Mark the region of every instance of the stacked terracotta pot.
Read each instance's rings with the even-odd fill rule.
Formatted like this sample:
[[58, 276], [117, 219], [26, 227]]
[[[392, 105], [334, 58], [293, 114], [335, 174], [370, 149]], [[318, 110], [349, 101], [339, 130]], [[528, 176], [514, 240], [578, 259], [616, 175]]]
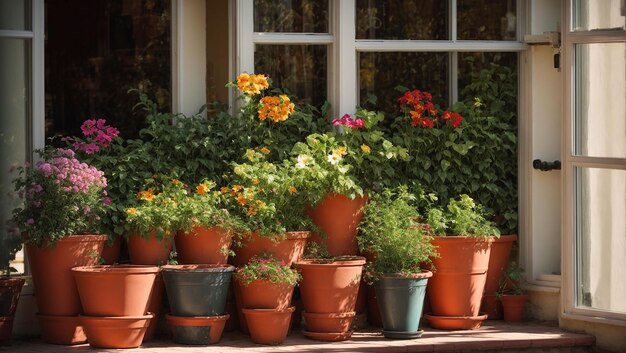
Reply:
[[107, 265], [103, 266], [90, 266], [74, 267], [72, 270], [82, 305], [84, 314], [79, 317], [90, 346], [101, 348], [135, 348], [140, 346], [143, 340], [149, 324], [154, 315], [148, 311], [148, 305], [159, 268], [155, 266], [129, 265]]

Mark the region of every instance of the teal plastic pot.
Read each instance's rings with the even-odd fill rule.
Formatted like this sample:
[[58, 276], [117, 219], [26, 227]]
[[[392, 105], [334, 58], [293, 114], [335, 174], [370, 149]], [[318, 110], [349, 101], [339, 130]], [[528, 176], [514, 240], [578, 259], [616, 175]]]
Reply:
[[231, 277], [235, 268], [230, 265], [219, 265], [197, 264], [195, 265], [170, 265], [162, 266], [161, 270], [172, 315], [189, 317], [194, 316], [219, 316], [224, 315], [228, 290], [231, 282]]
[[423, 273], [409, 276], [397, 275], [392, 274], [383, 276], [375, 285], [375, 289], [380, 310], [383, 326], [383, 333], [385, 337], [390, 338], [410, 339], [421, 336], [422, 331], [419, 331], [419, 324], [422, 313], [428, 278], [432, 276], [432, 272], [428, 271]]

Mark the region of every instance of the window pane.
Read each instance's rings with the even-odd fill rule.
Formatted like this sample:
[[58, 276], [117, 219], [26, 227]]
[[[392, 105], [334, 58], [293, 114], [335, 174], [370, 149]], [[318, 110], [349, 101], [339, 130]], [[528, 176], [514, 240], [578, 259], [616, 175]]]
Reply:
[[254, 0], [254, 32], [283, 32], [306, 33], [329, 33], [328, 18], [328, 0], [282, 0], [278, 1], [274, 0]]
[[576, 226], [577, 242], [576, 246], [578, 269], [577, 268], [576, 301], [576, 306], [626, 313], [626, 302], [623, 297], [626, 292], [626, 243], [626, 171], [618, 170], [577, 168], [575, 176], [576, 184], [575, 188]]
[[576, 46], [575, 53], [575, 126], [574, 147], [576, 155], [599, 157], [609, 157], [622, 158], [626, 157], [626, 79], [626, 55], [626, 43], [598, 43], [594, 44], [580, 44]]
[[255, 45], [255, 72], [267, 74], [272, 80], [272, 86], [276, 88], [282, 88], [313, 105], [319, 107], [327, 100], [327, 47], [323, 45]]
[[[30, 139], [27, 130], [29, 117], [28, 108], [29, 100], [28, 71], [28, 41], [20, 39], [14, 39], [0, 38], [0, 93], [0, 210], [0, 238], [4, 238], [11, 232], [6, 223], [11, 217], [12, 209], [20, 205], [20, 200], [13, 190], [12, 180], [17, 176], [16, 167], [24, 164], [27, 159], [27, 144]], [[19, 268], [15, 267], [23, 273], [23, 265]]]
[[132, 109], [139, 99], [135, 93], [127, 93], [128, 89], [140, 87], [158, 104], [161, 111], [171, 111], [171, 21], [169, 0], [142, 1], [138, 0], [95, 0], [91, 1], [75, 0], [46, 0], [47, 13], [45, 50], [46, 136], [58, 134], [80, 134], [80, 124], [86, 119], [94, 117], [103, 118], [120, 128], [123, 137], [133, 137], [144, 124], [144, 112]]
[[417, 40], [444, 40], [449, 39], [448, 26], [449, 12], [448, 1], [435, 0], [421, 1], [389, 0], [356, 0], [356, 39]]
[[[433, 101], [442, 107], [447, 107], [449, 98], [448, 83], [448, 66], [449, 54], [437, 52], [360, 52], [359, 57], [359, 83], [360, 105], [372, 109], [380, 110], [389, 113], [390, 117], [398, 114], [397, 100], [403, 93], [394, 88], [399, 85], [404, 86], [411, 90], [416, 89], [429, 92], [433, 95]], [[377, 96], [377, 106], [369, 107], [367, 103], [370, 95]]]
[[516, 40], [517, 35], [516, 30], [517, 22], [516, 4], [516, 0], [457, 0], [457, 25], [458, 31], [457, 38], [461, 40]]
[[30, 13], [29, 7], [30, 1], [24, 0], [0, 0], [0, 30], [15, 30], [30, 31], [31, 29], [29, 12]]
[[504, 107], [508, 112], [507, 116], [513, 115], [517, 116], [518, 88], [518, 53], [512, 53], [482, 52], [484, 53], [463, 52], [458, 54], [459, 56], [458, 82], [459, 90], [459, 100], [471, 99], [477, 97], [487, 103], [495, 99], [506, 102]]
[[600, 1], [594, 0], [575, 0], [573, 7], [573, 15], [572, 22], [574, 31], [585, 31], [599, 29], [611, 29], [618, 28], [625, 29], [626, 19], [624, 5], [624, 0], [604, 0]]

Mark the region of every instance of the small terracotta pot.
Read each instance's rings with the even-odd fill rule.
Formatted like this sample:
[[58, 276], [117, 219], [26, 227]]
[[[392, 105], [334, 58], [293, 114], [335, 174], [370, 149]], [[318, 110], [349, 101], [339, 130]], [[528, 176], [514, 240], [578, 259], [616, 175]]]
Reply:
[[103, 248], [102, 256], [101, 256], [103, 260], [105, 265], [111, 265], [117, 263], [119, 260], [121, 249], [122, 237], [117, 235], [111, 243], [107, 241]]
[[146, 314], [156, 275], [159, 271], [159, 267], [142, 265], [104, 265], [102, 266], [90, 266], [76, 267], [72, 269], [77, 285], [85, 316], [141, 316]]
[[351, 256], [343, 259], [327, 260], [321, 260], [309, 259], [300, 261], [295, 263], [296, 268], [301, 272], [302, 280], [299, 286], [305, 311], [311, 313], [338, 313], [355, 311], [356, 302], [361, 280], [362, 269], [366, 262], [364, 257]]
[[487, 315], [485, 314], [473, 317], [462, 317], [444, 316], [440, 316], [429, 314], [425, 314], [424, 317], [432, 328], [447, 330], [474, 330], [480, 328], [483, 321], [487, 319]]
[[183, 264], [226, 264], [228, 259], [228, 252], [230, 247], [233, 231], [216, 226], [211, 228], [197, 226], [187, 233], [179, 231], [175, 239], [176, 250], [179, 262]]
[[482, 301], [481, 312], [485, 312], [488, 316], [488, 319], [502, 319], [502, 312], [498, 300], [494, 297], [499, 288], [500, 281], [503, 273], [508, 265], [513, 242], [517, 239], [517, 235], [502, 235], [498, 238], [492, 236], [492, 243], [487, 274], [485, 282], [483, 302]]
[[254, 233], [247, 234], [241, 241], [239, 246], [234, 247], [235, 256], [233, 258], [233, 262], [236, 267], [241, 267], [248, 263], [253, 256], [265, 253], [271, 254], [277, 261], [283, 261], [287, 266], [291, 266], [295, 262], [302, 258], [307, 241], [311, 234], [307, 231], [286, 232], [286, 238], [278, 240], [274, 240], [267, 237], [262, 237]]
[[246, 318], [252, 341], [259, 344], [274, 345], [282, 343], [285, 339], [288, 333], [290, 323], [295, 307], [292, 306], [286, 309], [244, 309], [242, 310]]
[[239, 283], [242, 289], [241, 292], [242, 307], [250, 309], [285, 309], [290, 306], [294, 290], [294, 286], [287, 283], [275, 283], [265, 280], [254, 280], [247, 285]]
[[39, 323], [42, 339], [47, 343], [63, 345], [73, 345], [85, 343], [87, 341], [87, 337], [84, 332], [78, 316], [54, 316], [38, 314]]
[[173, 236], [157, 239], [155, 232], [151, 232], [146, 238], [138, 234], [131, 234], [127, 239], [128, 251], [131, 264], [146, 265], [160, 265], [166, 263], [172, 248], [173, 240]]
[[502, 302], [504, 320], [508, 322], [519, 322], [523, 321], [525, 305], [528, 300], [529, 296], [527, 295], [502, 295], [500, 298], [501, 304]]
[[313, 234], [311, 240], [326, 247], [331, 256], [356, 255], [358, 250], [356, 237], [358, 229], [358, 225], [363, 217], [363, 207], [367, 201], [367, 196], [362, 197], [358, 196], [353, 200], [343, 195], [339, 194], [329, 193], [320, 203], [313, 208], [309, 209], [307, 213], [312, 220], [326, 235]]
[[101, 254], [107, 235], [70, 235], [62, 238], [52, 247], [44, 246], [38, 247], [30, 243], [26, 244], [27, 255], [33, 280], [36, 301], [40, 314], [51, 316], [75, 316], [81, 313], [81, 304], [77, 288], [71, 271], [72, 267], [96, 265]]
[[80, 319], [88, 339], [89, 346], [99, 348], [136, 348], [140, 346], [142, 342], [149, 323], [153, 316], [152, 314], [138, 316], [108, 317], [81, 316]]
[[303, 312], [302, 315], [304, 318], [306, 325], [306, 329], [308, 332], [331, 333], [341, 333], [350, 331], [352, 322], [356, 315], [356, 312], [337, 313], [313, 313]]
[[173, 339], [176, 343], [194, 345], [206, 345], [218, 343], [220, 340], [225, 327], [225, 324], [229, 317], [229, 314], [217, 316], [191, 317], [174, 316], [167, 314], [166, 318], [172, 332]]

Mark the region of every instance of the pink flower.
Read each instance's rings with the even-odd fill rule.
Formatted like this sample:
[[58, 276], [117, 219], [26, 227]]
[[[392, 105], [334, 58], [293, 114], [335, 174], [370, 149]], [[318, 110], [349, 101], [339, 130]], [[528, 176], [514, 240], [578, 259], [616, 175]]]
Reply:
[[360, 129], [364, 127], [364, 120], [362, 119], [356, 119], [352, 118], [349, 114], [345, 114], [340, 118], [335, 118], [332, 122], [334, 126], [345, 126], [352, 129]]
[[32, 218], [30, 218], [26, 220], [25, 224], [27, 225], [31, 225], [35, 223], [34, 219]]

